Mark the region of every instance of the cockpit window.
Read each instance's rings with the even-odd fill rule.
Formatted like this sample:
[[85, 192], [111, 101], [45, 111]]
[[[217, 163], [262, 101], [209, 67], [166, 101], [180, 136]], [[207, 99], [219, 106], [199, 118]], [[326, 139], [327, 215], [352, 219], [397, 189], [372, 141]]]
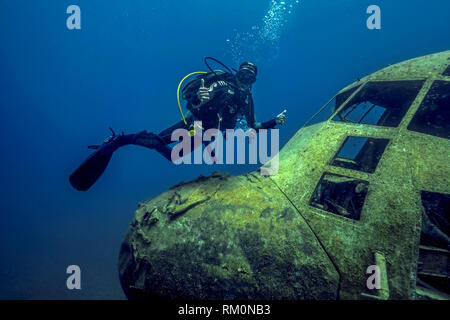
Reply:
[[441, 297], [447, 299], [450, 292], [450, 261], [449, 257], [450, 239], [450, 226], [449, 222], [450, 214], [450, 194], [445, 194], [432, 192], [422, 191], [421, 196], [423, 209], [422, 214], [421, 232], [417, 276], [417, 288], [421, 291], [423, 296]]
[[450, 81], [435, 81], [431, 87], [412, 120], [408, 126], [409, 130], [415, 131], [435, 136], [450, 139]]
[[355, 95], [338, 113], [332, 120], [335, 121], [392, 127], [398, 126], [423, 85], [424, 81], [389, 81], [385, 82], [370, 82]]
[[361, 86], [359, 85], [345, 91], [337, 95], [321, 110], [309, 121], [304, 125], [310, 125], [328, 120], [333, 113]]
[[421, 244], [431, 246], [447, 249], [450, 247], [450, 195], [432, 192], [422, 191], [421, 194], [422, 203], [424, 210], [422, 220], [422, 225]]
[[383, 153], [389, 141], [388, 139], [384, 139], [361, 137], [348, 137], [345, 141], [332, 161], [331, 165], [349, 169], [372, 173], [374, 172]]
[[341, 93], [336, 96], [335, 101], [334, 111], [336, 111], [351, 95], [361, 86], [357, 86], [353, 88], [352, 88]]
[[338, 175], [329, 173], [325, 173], [322, 177], [310, 201], [310, 205], [312, 206], [350, 219], [359, 220], [366, 196], [369, 184], [368, 182], [355, 178]]
[[444, 76], [450, 76], [450, 64], [445, 70], [443, 73]]

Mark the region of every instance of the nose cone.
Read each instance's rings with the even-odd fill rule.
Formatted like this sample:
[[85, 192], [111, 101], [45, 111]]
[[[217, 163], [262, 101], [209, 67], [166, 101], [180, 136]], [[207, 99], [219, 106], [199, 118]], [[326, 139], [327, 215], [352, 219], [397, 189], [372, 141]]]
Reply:
[[272, 180], [257, 173], [234, 177], [217, 174], [207, 178], [202, 177], [190, 183], [176, 186], [158, 197], [141, 205], [137, 211], [120, 250], [119, 263], [120, 280], [125, 293], [129, 299], [153, 298], [159, 299], [335, 299], [338, 291], [339, 275], [315, 236], [299, 213], [279, 190]]

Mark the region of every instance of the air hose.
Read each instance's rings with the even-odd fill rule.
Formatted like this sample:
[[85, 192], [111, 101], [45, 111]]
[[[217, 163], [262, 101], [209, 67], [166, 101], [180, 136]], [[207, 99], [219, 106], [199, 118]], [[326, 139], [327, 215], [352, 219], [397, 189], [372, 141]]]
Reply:
[[[185, 76], [180, 82], [177, 89], [177, 101], [179, 109], [182, 119], [186, 126], [188, 126], [188, 124], [186, 120], [182, 111], [179, 94], [182, 83], [189, 77], [196, 74], [205, 74], [208, 72], [200, 71], [196, 71], [198, 72], [193, 72]], [[193, 125], [191, 123], [191, 127], [189, 129], [192, 129], [192, 130], [190, 130], [190, 134], [191, 136], [195, 135], [195, 130], [193, 130], [193, 129]]]

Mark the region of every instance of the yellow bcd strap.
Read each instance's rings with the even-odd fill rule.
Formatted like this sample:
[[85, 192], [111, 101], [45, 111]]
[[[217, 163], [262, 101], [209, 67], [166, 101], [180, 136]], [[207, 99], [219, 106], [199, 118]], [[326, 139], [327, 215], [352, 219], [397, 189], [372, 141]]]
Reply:
[[[185, 76], [180, 82], [177, 89], [177, 100], [180, 113], [185, 124], [188, 125], [186, 120], [182, 111], [179, 94], [182, 83], [189, 77], [196, 74], [205, 74], [208, 72], [200, 71], [196, 71], [198, 72], [193, 72]], [[190, 128], [189, 134], [192, 136], [196, 135], [195, 134], [195, 131], [193, 125], [191, 124], [189, 128]]]

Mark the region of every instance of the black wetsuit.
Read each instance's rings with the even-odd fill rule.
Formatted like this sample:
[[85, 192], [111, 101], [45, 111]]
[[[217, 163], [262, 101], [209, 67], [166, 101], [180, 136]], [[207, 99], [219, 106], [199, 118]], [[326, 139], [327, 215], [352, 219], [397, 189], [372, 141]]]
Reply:
[[[265, 128], [263, 129], [273, 128], [276, 124], [275, 118], [262, 124], [256, 122], [254, 112], [254, 106], [250, 89], [244, 90], [239, 88], [237, 79], [234, 75], [227, 73], [222, 73], [208, 78], [205, 82], [205, 87], [213, 88], [210, 92], [210, 101], [200, 105], [200, 101], [197, 97], [198, 88], [193, 96], [192, 101], [188, 101], [188, 108], [193, 113], [186, 119], [189, 125], [196, 120], [201, 120], [203, 129], [207, 130], [211, 128], [216, 128], [222, 131], [235, 128], [237, 117], [244, 115], [248, 128], [258, 129]], [[126, 145], [137, 145], [156, 150], [169, 161], [172, 161], [171, 156], [172, 149], [167, 145], [172, 144], [171, 137], [172, 133], [175, 129], [188, 128], [184, 122], [180, 121], [157, 135], [151, 132], [144, 131], [136, 134], [118, 135], [113, 134], [110, 138], [101, 145], [90, 147], [97, 150], [87, 159], [86, 159], [70, 177], [70, 182], [75, 189], [84, 191], [89, 189], [97, 180], [102, 174], [106, 168], [114, 152], [119, 148]], [[191, 151], [195, 148], [195, 144], [191, 143], [192, 148]]]
[[[145, 131], [137, 134], [130, 134], [122, 137], [122, 141], [121, 145], [134, 144], [157, 150], [162, 155], [171, 162], [171, 149], [168, 145], [175, 142], [171, 140], [172, 132], [177, 129], [188, 129], [191, 124], [195, 121], [202, 121], [202, 127], [205, 131], [212, 128], [218, 129], [222, 131], [235, 128], [237, 119], [239, 117], [245, 116], [246, 121], [249, 128], [258, 129], [270, 129], [276, 126], [276, 118], [263, 123], [256, 122], [254, 111], [254, 104], [250, 89], [242, 90], [239, 86], [235, 75], [228, 73], [222, 73], [212, 77], [205, 81], [205, 87], [212, 88], [209, 101], [200, 106], [200, 101], [196, 94], [186, 107], [191, 111], [186, 118], [187, 126], [184, 121], [180, 121], [156, 135]], [[194, 143], [190, 143], [193, 149], [195, 147]]]

